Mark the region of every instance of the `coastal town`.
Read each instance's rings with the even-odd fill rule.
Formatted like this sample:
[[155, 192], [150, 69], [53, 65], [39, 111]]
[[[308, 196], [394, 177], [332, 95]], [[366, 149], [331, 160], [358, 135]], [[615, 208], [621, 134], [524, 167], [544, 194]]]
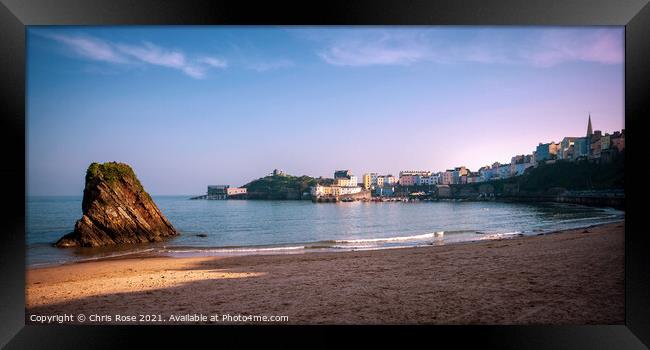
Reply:
[[[332, 181], [326, 182], [318, 181], [297, 199], [311, 199], [315, 202], [329, 202], [367, 200], [385, 201], [406, 200], [408, 196], [427, 195], [433, 189], [442, 197], [450, 191], [449, 186], [480, 183], [503, 180], [524, 175], [528, 168], [535, 168], [543, 164], [554, 164], [559, 161], [564, 162], [576, 162], [583, 161], [608, 163], [624, 151], [625, 145], [625, 130], [616, 131], [611, 134], [592, 129], [591, 115], [587, 121], [586, 135], [581, 137], [571, 136], [564, 137], [560, 142], [539, 143], [531, 154], [514, 155], [509, 163], [505, 164], [497, 162], [482, 167], [474, 172], [463, 165], [442, 171], [420, 170], [401, 170], [398, 176], [373, 172], [364, 173], [360, 179], [349, 170], [336, 170]], [[246, 199], [249, 192], [246, 187], [231, 187], [227, 185], [209, 185], [206, 194], [192, 199]], [[275, 177], [288, 176], [281, 170], [276, 169], [268, 176]]]

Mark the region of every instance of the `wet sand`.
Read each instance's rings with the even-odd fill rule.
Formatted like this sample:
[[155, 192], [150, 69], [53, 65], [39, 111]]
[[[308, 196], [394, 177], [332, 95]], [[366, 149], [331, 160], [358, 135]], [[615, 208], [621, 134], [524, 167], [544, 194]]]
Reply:
[[[143, 324], [137, 321], [116, 321], [116, 315], [157, 315], [152, 318], [169, 324], [185, 322], [171, 319], [169, 315], [204, 314], [210, 324], [234, 323], [295, 324], [624, 324], [624, 223], [620, 222], [593, 227], [538, 236], [442, 246], [350, 252], [191, 258], [156, 257], [105, 260], [50, 267], [28, 269], [26, 275], [26, 322], [33, 325], [32, 315], [85, 314], [85, 324], [115, 323], [124, 324]], [[275, 322], [249, 321], [224, 321], [221, 315], [288, 316], [288, 321]], [[109, 315], [101, 322], [90, 322], [90, 315]], [[211, 315], [219, 315], [218, 321], [210, 322]], [[79, 324], [76, 318], [65, 323]]]

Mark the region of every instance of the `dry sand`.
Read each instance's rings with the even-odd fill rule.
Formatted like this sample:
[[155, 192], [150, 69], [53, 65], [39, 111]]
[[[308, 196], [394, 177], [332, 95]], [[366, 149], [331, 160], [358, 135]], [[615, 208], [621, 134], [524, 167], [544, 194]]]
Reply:
[[116, 315], [157, 314], [170, 325], [169, 316], [190, 314], [219, 315], [288, 315], [288, 324], [624, 324], [624, 227], [623, 222], [539, 236], [453, 245], [371, 251], [250, 256], [185, 258], [157, 257], [98, 261], [27, 270], [26, 303], [26, 322], [31, 324], [30, 315], [84, 314], [111, 315], [114, 324]]

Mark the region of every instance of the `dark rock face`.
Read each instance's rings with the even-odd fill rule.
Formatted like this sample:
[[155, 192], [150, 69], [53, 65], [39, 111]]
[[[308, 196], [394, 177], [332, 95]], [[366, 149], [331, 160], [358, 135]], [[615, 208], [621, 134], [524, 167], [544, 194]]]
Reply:
[[87, 170], [82, 207], [83, 217], [76, 222], [74, 231], [61, 238], [55, 245], [59, 247], [95, 247], [109, 245], [154, 242], [179, 234], [172, 225], [164, 216], [149, 195], [145, 191], [129, 165], [122, 163], [111, 162], [102, 164], [92, 163]]

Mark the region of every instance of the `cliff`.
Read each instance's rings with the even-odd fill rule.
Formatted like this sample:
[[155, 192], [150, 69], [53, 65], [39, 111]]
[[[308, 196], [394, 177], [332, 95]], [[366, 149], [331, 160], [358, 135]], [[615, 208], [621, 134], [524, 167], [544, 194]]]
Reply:
[[82, 218], [75, 223], [74, 231], [62, 237], [55, 245], [59, 247], [72, 247], [76, 246], [93, 247], [120, 244], [142, 243], [160, 241], [166, 237], [179, 235], [172, 225], [164, 216], [144, 189], [129, 165], [122, 163], [111, 162], [102, 164], [92, 163], [87, 170], [82, 205]]
[[578, 161], [574, 162], [558, 161], [554, 164], [542, 164], [537, 167], [527, 169], [524, 175], [501, 180], [470, 184], [451, 185], [448, 198], [469, 200], [478, 199], [493, 199], [497, 198], [510, 201], [527, 202], [557, 202], [599, 206], [606, 206], [623, 209], [625, 205], [624, 180], [624, 154], [622, 153], [608, 161]]
[[527, 169], [524, 175], [504, 179], [474, 184], [452, 185], [453, 197], [465, 197], [475, 195], [479, 193], [492, 193], [499, 196], [518, 196], [522, 197], [535, 196], [555, 196], [567, 191], [612, 191], [624, 189], [624, 154], [622, 153], [608, 162], [584, 161], [558, 161], [553, 164], [542, 164], [537, 167]]

